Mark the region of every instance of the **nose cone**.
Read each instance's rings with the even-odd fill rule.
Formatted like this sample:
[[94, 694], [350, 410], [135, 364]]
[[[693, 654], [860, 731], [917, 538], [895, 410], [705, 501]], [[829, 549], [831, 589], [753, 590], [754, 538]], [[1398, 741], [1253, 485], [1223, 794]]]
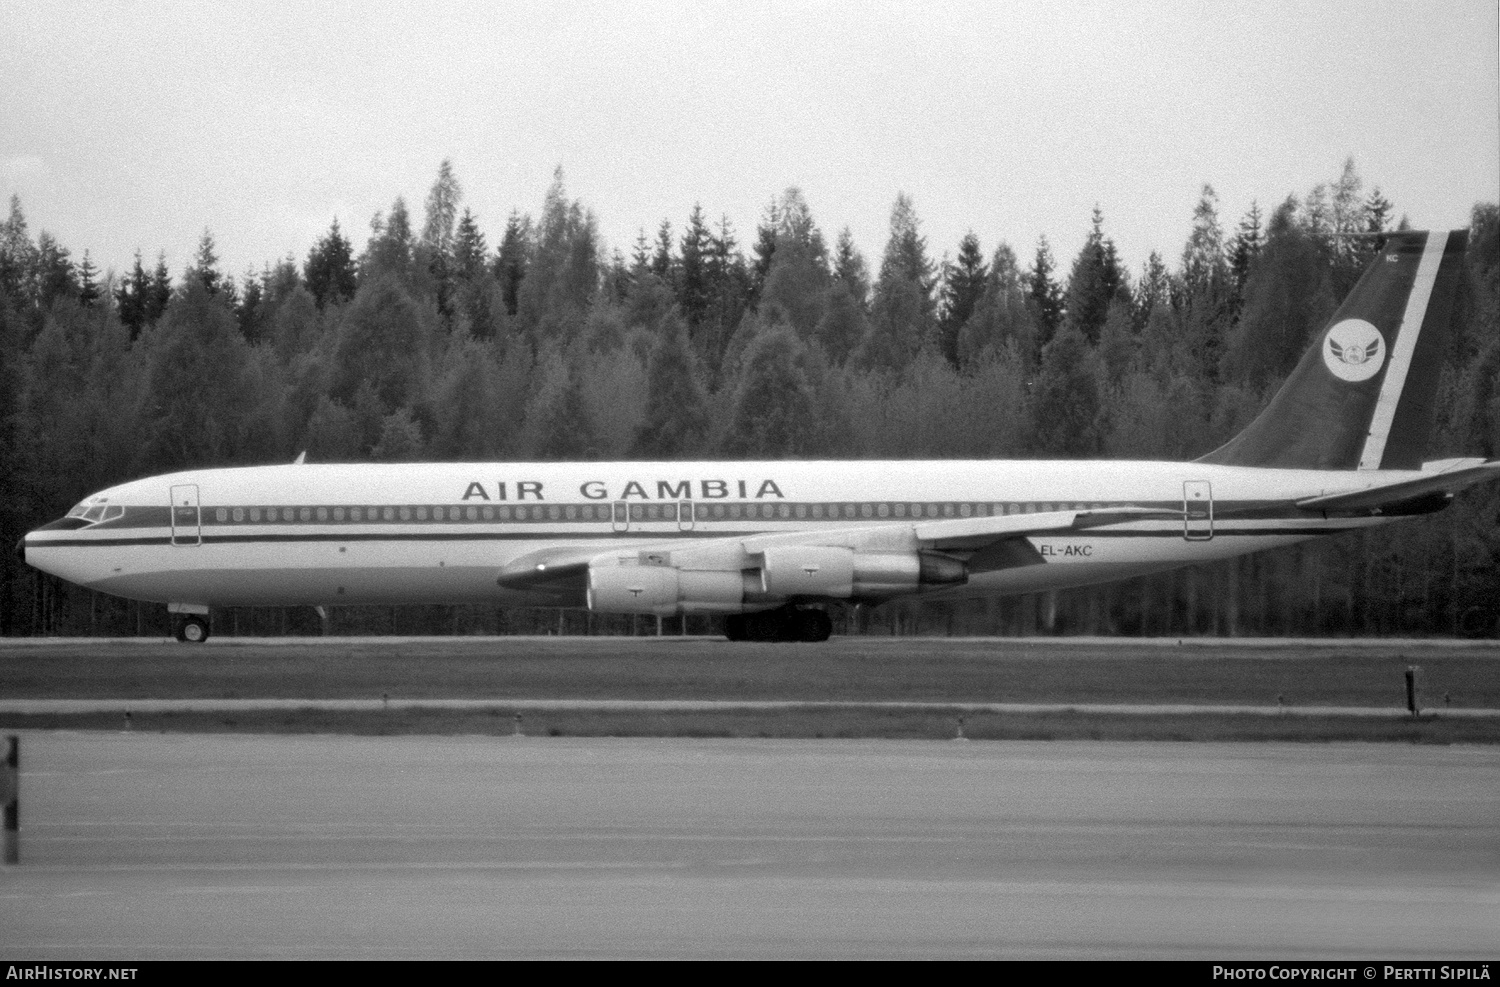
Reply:
[[58, 533], [70, 531], [87, 526], [88, 522], [76, 517], [65, 517], [53, 521], [28, 533], [16, 545], [17, 557], [24, 563], [32, 567], [75, 582], [83, 582], [77, 568], [82, 558], [63, 546], [49, 544], [48, 539]]

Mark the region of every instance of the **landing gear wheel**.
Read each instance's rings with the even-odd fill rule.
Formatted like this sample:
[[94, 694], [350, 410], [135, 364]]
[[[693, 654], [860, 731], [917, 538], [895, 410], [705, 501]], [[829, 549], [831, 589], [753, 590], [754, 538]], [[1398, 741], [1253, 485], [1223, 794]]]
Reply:
[[175, 630], [175, 634], [178, 641], [191, 644], [201, 644], [209, 638], [210, 632], [210, 625], [206, 618], [195, 615], [190, 615], [179, 620]]
[[748, 614], [731, 614], [724, 618], [724, 633], [730, 641], [778, 642], [822, 642], [829, 638], [832, 628], [832, 619], [821, 609], [784, 607], [779, 609]]
[[788, 623], [793, 633], [789, 635], [790, 639], [806, 642], [824, 642], [831, 636], [832, 620], [825, 611], [814, 609], [798, 610]]

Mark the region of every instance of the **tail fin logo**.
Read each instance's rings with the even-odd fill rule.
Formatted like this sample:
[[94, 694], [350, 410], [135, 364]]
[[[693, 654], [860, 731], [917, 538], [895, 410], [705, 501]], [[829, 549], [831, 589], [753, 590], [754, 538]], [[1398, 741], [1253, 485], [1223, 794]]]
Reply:
[[1377, 374], [1385, 363], [1386, 349], [1382, 336], [1372, 324], [1360, 319], [1346, 319], [1331, 327], [1325, 339], [1323, 358], [1326, 366], [1338, 379], [1355, 383], [1368, 380]]

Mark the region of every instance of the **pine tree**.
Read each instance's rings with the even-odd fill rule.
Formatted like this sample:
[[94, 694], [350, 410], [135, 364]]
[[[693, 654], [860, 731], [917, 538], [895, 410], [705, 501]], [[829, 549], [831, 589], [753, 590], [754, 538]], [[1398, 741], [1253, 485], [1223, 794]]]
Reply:
[[890, 311], [882, 312], [883, 307], [889, 309], [898, 293], [907, 295], [918, 302], [917, 313], [921, 323], [913, 329], [924, 342], [930, 338], [936, 312], [934, 289], [936, 285], [935, 266], [927, 255], [925, 238], [919, 233], [919, 223], [910, 196], [899, 192], [891, 211], [889, 236], [874, 291], [873, 314], [876, 319], [891, 315]]
[[[335, 217], [327, 234], [318, 241], [310, 251], [303, 267], [303, 277], [319, 308], [329, 304], [340, 304], [352, 298], [358, 286], [358, 277], [351, 244], [341, 233], [338, 221]], [[277, 295], [290, 290], [290, 286], [283, 286]]]
[[1222, 233], [1217, 211], [1217, 197], [1212, 187], [1205, 184], [1194, 212], [1192, 229], [1183, 253], [1181, 266], [1185, 292], [1189, 295], [1213, 293], [1222, 288], [1226, 269]]
[[712, 328], [706, 333], [700, 332], [701, 348], [712, 370], [716, 372], [725, 347], [735, 327], [739, 324], [750, 302], [750, 275], [727, 215], [722, 215], [718, 229], [711, 242], [711, 253], [708, 264], [710, 273], [711, 310], [708, 320]]
[[378, 213], [371, 220], [371, 235], [359, 265], [360, 284], [378, 279], [382, 274], [392, 275], [410, 288], [412, 284], [414, 251], [415, 243], [404, 198], [398, 196], [393, 203], [389, 216]]
[[1032, 268], [1027, 277], [1028, 298], [1032, 316], [1038, 328], [1038, 346], [1043, 347], [1052, 339], [1062, 321], [1063, 309], [1062, 290], [1053, 280], [1055, 265], [1047, 238], [1044, 234], [1039, 240]]
[[996, 248], [990, 264], [983, 294], [974, 312], [959, 330], [957, 353], [961, 365], [967, 366], [984, 359], [986, 352], [996, 357], [1008, 351], [1016, 364], [1029, 370], [1037, 364], [1040, 348], [1036, 326], [1027, 307], [1028, 291], [1014, 251], [1008, 244], [1002, 243]]
[[734, 391], [728, 428], [721, 444], [724, 453], [743, 458], [782, 458], [802, 456], [811, 451], [817, 432], [812, 389], [803, 365], [805, 353], [794, 332], [786, 325], [775, 325], [758, 333], [744, 355], [738, 385]]
[[529, 455], [543, 461], [576, 461], [595, 457], [598, 453], [596, 436], [589, 416], [581, 378], [565, 361], [555, 357], [545, 366], [541, 382], [526, 414], [525, 429], [530, 439]]
[[963, 325], [971, 318], [985, 291], [988, 273], [977, 236], [970, 230], [961, 240], [956, 261], [945, 266], [942, 296], [942, 312], [939, 324], [942, 353], [951, 363], [958, 364], [958, 338]]
[[205, 228], [195, 255], [194, 261], [187, 273], [187, 277], [196, 278], [211, 296], [218, 293], [223, 286], [223, 278], [217, 267], [218, 263], [214, 240], [210, 231]]
[[565, 193], [563, 173], [559, 166], [545, 198], [542, 216], [534, 237], [534, 246], [524, 280], [519, 288], [517, 317], [520, 330], [532, 334], [538, 341], [549, 340], [568, 342], [582, 333], [588, 308], [593, 300], [599, 281], [599, 241], [597, 220], [576, 201], [570, 201]]
[[1118, 299], [1128, 298], [1127, 278], [1119, 263], [1113, 242], [1105, 237], [1102, 230], [1103, 219], [1101, 210], [1096, 206], [1093, 213], [1091, 231], [1074, 263], [1066, 291], [1064, 309], [1066, 323], [1079, 331], [1091, 345], [1097, 345], [1112, 304]]
[[1137, 332], [1143, 330], [1156, 308], [1170, 305], [1174, 293], [1173, 280], [1159, 252], [1152, 250], [1143, 268], [1142, 275], [1134, 295], [1135, 327]]
[[639, 228], [632, 252], [631, 272], [635, 283], [639, 284], [645, 277], [650, 276], [651, 256], [650, 243], [643, 228]]
[[371, 459], [378, 462], [415, 462], [422, 459], [425, 443], [420, 425], [409, 407], [400, 407], [383, 419], [379, 439], [371, 451]]
[[452, 171], [451, 162], [446, 159], [441, 163], [439, 174], [428, 194], [426, 205], [426, 215], [421, 238], [415, 249], [415, 256], [420, 262], [418, 267], [430, 276], [430, 284], [424, 284], [423, 289], [429, 288], [440, 313], [445, 318], [453, 317], [454, 273], [453, 245], [458, 205], [462, 197], [462, 190]]
[[679, 276], [676, 288], [678, 304], [690, 330], [694, 335], [705, 320], [712, 302], [711, 274], [709, 267], [712, 244], [712, 236], [704, 220], [701, 205], [695, 204], [682, 238], [680, 247]]
[[837, 365], [843, 365], [859, 347], [869, 331], [868, 323], [863, 306], [854, 297], [847, 282], [837, 278], [829, 288], [822, 318], [818, 324], [815, 337], [831, 361]]
[[1312, 234], [1296, 222], [1296, 201], [1289, 198], [1276, 210], [1268, 226], [1266, 241], [1247, 278], [1243, 308], [1226, 346], [1224, 376], [1230, 380], [1264, 384], [1289, 372], [1303, 353], [1312, 334], [1333, 314], [1336, 298], [1322, 246]]
[[1080, 457], [1097, 453], [1100, 443], [1100, 420], [1101, 403], [1097, 383], [1098, 376], [1092, 366], [1094, 357], [1080, 331], [1065, 325], [1043, 350], [1041, 366], [1035, 385], [1036, 400], [1035, 409], [1037, 452], [1048, 457]]
[[262, 323], [265, 314], [264, 307], [264, 291], [262, 282], [257, 278], [253, 270], [247, 270], [243, 278], [244, 286], [237, 309], [237, 316], [240, 332], [247, 342], [254, 344], [260, 340]]
[[1383, 233], [1387, 231], [1391, 212], [1393, 208], [1392, 203], [1383, 196], [1378, 185], [1371, 192], [1365, 203], [1365, 220], [1364, 231], [1371, 233]]
[[654, 333], [655, 338], [647, 368], [647, 396], [644, 420], [635, 436], [634, 454], [645, 459], [667, 459], [690, 458], [700, 450], [706, 418], [706, 401], [686, 325], [674, 313], [668, 312]]
[[777, 198], [773, 197], [764, 212], [760, 223], [757, 228], [757, 239], [753, 249], [754, 257], [750, 267], [751, 281], [749, 303], [751, 307], [757, 306], [766, 280], [770, 273], [777, 244], [778, 231], [781, 225], [780, 209]]
[[144, 307], [145, 324], [152, 324], [158, 321], [164, 313], [172, 297], [172, 285], [164, 251], [159, 253]]
[[462, 188], [453, 173], [450, 159], [441, 161], [439, 173], [430, 190], [426, 202], [426, 214], [420, 243], [431, 249], [435, 255], [446, 259], [452, 256], [457, 209], [462, 197]]
[[44, 230], [38, 236], [36, 256], [37, 260], [37, 306], [43, 311], [50, 309], [54, 301], [63, 298], [76, 298], [79, 292], [75, 268], [68, 249], [60, 245], [50, 233]]
[[30, 303], [37, 263], [36, 248], [29, 237], [27, 224], [18, 195], [11, 194], [9, 217], [0, 226], [0, 293], [7, 295], [18, 305]]
[[531, 224], [529, 217], [523, 217], [514, 209], [508, 218], [495, 263], [495, 276], [501, 287], [507, 314], [513, 316], [518, 312], [519, 290], [526, 274], [530, 253]]
[[1229, 248], [1229, 265], [1233, 286], [1235, 302], [1234, 306], [1236, 313], [1243, 301], [1245, 286], [1251, 269], [1262, 247], [1262, 215], [1257, 202], [1252, 201], [1251, 209], [1240, 223], [1238, 231]]
[[117, 309], [120, 320], [127, 328], [132, 342], [138, 337], [146, 321], [146, 309], [150, 287], [150, 279], [143, 267], [141, 251], [137, 248], [131, 273], [122, 281], [116, 290]]
[[655, 249], [650, 266], [650, 272], [669, 286], [673, 281], [675, 266], [673, 251], [673, 241], [670, 220], [663, 219], [658, 230]]
[[97, 271], [90, 258], [89, 251], [85, 250], [83, 261], [78, 268], [79, 280], [79, 302], [86, 308], [93, 307], [101, 295], [99, 288], [95, 280]]
[[[360, 391], [368, 390], [371, 413], [381, 418], [402, 407], [416, 407], [425, 396], [431, 330], [409, 293], [395, 277], [385, 276], [362, 286], [344, 312], [335, 345], [330, 396], [361, 412]], [[372, 445], [377, 436], [368, 438]]]
[[836, 281], [842, 283], [849, 295], [862, 309], [868, 305], [871, 288], [867, 264], [855, 244], [849, 227], [845, 226], [841, 231], [836, 243], [833, 264], [833, 276]]
[[246, 348], [232, 314], [201, 275], [186, 278], [182, 292], [171, 300], [158, 332], [152, 336], [148, 359], [146, 468], [160, 473], [175, 467], [204, 466], [234, 462], [245, 439], [248, 414], [254, 398], [246, 372]]
[[454, 270], [455, 275], [460, 281], [472, 283], [479, 280], [484, 273], [488, 249], [485, 239], [470, 211], [466, 208], [456, 230], [453, 246]]

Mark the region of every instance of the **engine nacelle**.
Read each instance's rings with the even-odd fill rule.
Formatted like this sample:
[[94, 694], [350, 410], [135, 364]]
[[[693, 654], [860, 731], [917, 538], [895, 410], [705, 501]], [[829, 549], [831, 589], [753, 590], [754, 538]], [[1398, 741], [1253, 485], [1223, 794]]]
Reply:
[[811, 546], [769, 546], [762, 552], [761, 591], [769, 596], [788, 598], [810, 596], [845, 598], [853, 593], [856, 554], [850, 548]]
[[746, 576], [739, 571], [709, 571], [681, 570], [675, 567], [631, 564], [627, 565], [593, 565], [588, 570], [588, 607], [597, 612], [643, 614], [669, 616], [681, 613], [737, 613], [744, 607]]
[[766, 597], [788, 598], [811, 597], [843, 598], [888, 596], [916, 592], [925, 587], [958, 585], [968, 581], [967, 567], [959, 560], [934, 552], [857, 552], [846, 547], [793, 546], [769, 546], [762, 552], [761, 591]]

